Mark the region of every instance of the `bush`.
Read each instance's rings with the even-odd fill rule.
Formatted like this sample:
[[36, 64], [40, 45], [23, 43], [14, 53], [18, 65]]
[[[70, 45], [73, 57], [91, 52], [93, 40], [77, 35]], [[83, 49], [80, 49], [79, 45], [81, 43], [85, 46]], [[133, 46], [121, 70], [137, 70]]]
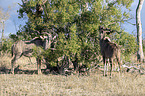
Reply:
[[129, 57], [137, 52], [137, 46], [136, 37], [131, 34], [130, 34], [126, 32], [122, 32], [121, 34], [114, 34], [115, 39], [114, 37], [113, 40], [113, 42], [116, 42], [119, 46], [120, 44], [122, 56], [122, 58], [126, 59], [124, 61], [130, 62], [132, 58]]
[[0, 49], [1, 55], [8, 53], [12, 52], [11, 51], [11, 47], [13, 43], [14, 42], [10, 39], [3, 39], [1, 43]]

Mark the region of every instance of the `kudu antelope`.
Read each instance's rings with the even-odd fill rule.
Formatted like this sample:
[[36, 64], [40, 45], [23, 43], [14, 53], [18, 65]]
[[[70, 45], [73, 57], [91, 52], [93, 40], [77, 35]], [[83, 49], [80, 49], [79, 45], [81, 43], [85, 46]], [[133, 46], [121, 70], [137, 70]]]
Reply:
[[118, 45], [110, 41], [109, 37], [105, 37], [105, 34], [109, 34], [113, 32], [115, 32], [110, 30], [111, 29], [104, 28], [100, 26], [99, 25], [100, 39], [100, 45], [101, 53], [103, 58], [104, 68], [104, 76], [106, 76], [106, 71], [105, 73], [106, 69], [106, 61], [109, 59], [111, 69], [110, 67], [110, 78], [112, 74], [111, 73], [113, 69], [113, 59], [115, 59], [116, 57], [119, 67], [119, 68], [121, 72], [121, 68], [120, 55], [120, 49]]
[[[17, 60], [22, 56], [31, 57], [33, 53], [33, 49], [37, 47], [41, 47], [45, 50], [49, 48], [51, 43], [50, 38], [48, 37], [51, 37], [49, 33], [49, 36], [39, 37], [35, 37], [35, 38], [29, 41], [25, 41], [21, 40], [16, 42], [16, 43], [12, 45], [11, 50], [13, 58], [12, 57], [11, 64], [11, 71], [13, 75], [14, 73], [14, 66], [16, 62], [16, 60]], [[41, 60], [38, 55], [36, 59], [37, 63], [37, 69], [39, 75], [41, 72]], [[42, 52], [39, 50], [37, 50], [41, 52], [38, 53], [40, 53]]]

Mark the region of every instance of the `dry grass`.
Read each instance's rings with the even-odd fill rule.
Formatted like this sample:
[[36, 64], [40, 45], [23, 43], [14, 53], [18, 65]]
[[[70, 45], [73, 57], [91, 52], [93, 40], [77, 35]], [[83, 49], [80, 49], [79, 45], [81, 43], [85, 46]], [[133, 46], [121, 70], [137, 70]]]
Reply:
[[66, 77], [67, 76], [53, 75], [29, 75], [19, 74], [15, 75], [5, 74], [1, 74], [0, 77], [0, 88], [1, 96], [9, 96], [7, 95], [16, 96], [21, 96], [25, 95], [30, 96], [46, 96], [50, 95], [54, 96], [58, 95], [59, 96], [61, 95], [66, 96], [75, 96], [73, 95], [82, 96], [82, 95], [89, 96], [108, 96], [112, 95], [116, 96], [118, 95], [123, 96], [121, 95], [129, 96], [127, 95], [134, 96], [141, 96], [145, 95], [145, 85], [144, 80], [145, 82], [145, 76], [139, 76], [136, 78], [133, 76], [129, 74], [123, 74], [120, 76], [117, 75], [119, 74], [114, 75], [112, 79], [110, 79], [107, 77], [103, 77], [100, 75], [82, 76], [80, 77], [75, 75]]
[[[17, 60], [15, 65], [15, 69], [19, 64], [19, 68], [25, 70], [37, 70], [37, 67], [36, 60], [33, 56], [31, 59], [31, 62], [28, 57], [25, 57], [23, 56]], [[5, 56], [0, 56], [0, 67], [5, 67], [9, 69], [11, 68], [11, 61], [12, 57], [9, 55], [3, 55]], [[45, 68], [45, 66], [46, 65], [42, 64], [42, 68]]]
[[[47, 75], [39, 75], [35, 74], [31, 75], [27, 74], [14, 74], [16, 75], [8, 74], [0, 74], [0, 96], [75, 96], [73, 95], [80, 96], [122, 96], [122, 95], [126, 96], [130, 95], [131, 96], [141, 96], [145, 95], [145, 75], [137, 75], [137, 77], [136, 78], [136, 74], [126, 73], [118, 74], [120, 73], [113, 73], [113, 75], [111, 79], [108, 78], [110, 77], [103, 77], [102, 74], [95, 74], [93, 73], [89, 75], [91, 76], [83, 76], [73, 75], [69, 76], [53, 75], [49, 74]], [[25, 62], [27, 60], [23, 58], [21, 60], [17, 62], [18, 64], [22, 63], [20, 66], [25, 69], [37, 69], [36, 64], [29, 65], [29, 61]], [[1, 61], [1, 65], [7, 64], [5, 66], [10, 69], [10, 58], [6, 58], [0, 59]]]

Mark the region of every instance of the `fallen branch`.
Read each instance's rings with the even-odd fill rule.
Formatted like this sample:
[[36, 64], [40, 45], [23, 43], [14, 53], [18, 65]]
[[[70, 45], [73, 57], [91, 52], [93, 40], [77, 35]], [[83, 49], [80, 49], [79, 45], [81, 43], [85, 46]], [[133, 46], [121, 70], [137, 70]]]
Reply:
[[144, 69], [145, 68], [141, 68], [139, 65], [139, 67], [133, 66], [128, 66], [124, 64], [125, 65], [122, 65], [123, 68], [127, 68], [126, 72], [131, 72], [132, 73], [137, 72], [141, 75], [145, 74]]

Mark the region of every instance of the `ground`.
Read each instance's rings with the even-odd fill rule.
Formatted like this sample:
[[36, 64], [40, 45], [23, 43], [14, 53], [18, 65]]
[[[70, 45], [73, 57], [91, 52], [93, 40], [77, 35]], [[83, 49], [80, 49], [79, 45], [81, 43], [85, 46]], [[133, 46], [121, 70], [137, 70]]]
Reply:
[[[88, 76], [72, 75], [66, 76], [60, 75], [44, 74], [38, 75], [34, 73], [35, 74], [14, 74], [16, 75], [1, 72], [0, 77], [0, 96], [75, 96], [73, 95], [80, 96], [123, 96], [121, 95], [128, 96], [144, 96], [145, 94], [145, 75], [139, 75], [135, 73], [126, 73], [124, 72], [120, 74], [117, 72], [113, 72], [113, 75], [111, 79], [108, 77], [103, 77], [103, 73], [97, 71], [92, 73], [91, 72]], [[25, 70], [37, 70], [37, 68], [36, 64], [28, 64], [30, 59], [22, 58], [17, 62], [21, 69]], [[2, 57], [0, 61], [1, 66], [10, 69], [10, 57]], [[35, 62], [35, 60], [33, 61], [31, 62]]]

